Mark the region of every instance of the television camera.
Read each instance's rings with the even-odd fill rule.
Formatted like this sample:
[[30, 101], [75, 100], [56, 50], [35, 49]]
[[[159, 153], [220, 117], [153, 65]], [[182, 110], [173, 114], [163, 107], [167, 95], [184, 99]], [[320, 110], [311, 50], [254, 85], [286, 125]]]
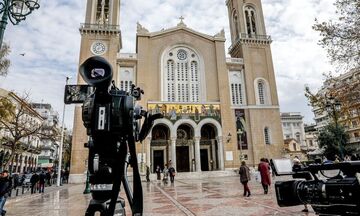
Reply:
[[[80, 67], [79, 70], [81, 76], [88, 85], [68, 85], [65, 89], [65, 103], [83, 103], [82, 117], [84, 126], [86, 127], [89, 140], [85, 145], [89, 150], [88, 163], [89, 181], [91, 185], [91, 190], [92, 198], [84, 216], [93, 216], [97, 211], [102, 216], [125, 215], [125, 202], [123, 198], [118, 198], [122, 182], [133, 215], [142, 215], [143, 209], [143, 199], [142, 188], [136, 153], [135, 142], [142, 141], [146, 138], [152, 127], [155, 120], [163, 116], [160, 114], [151, 114], [141, 108], [141, 106], [135, 105], [136, 101], [141, 100], [141, 95], [145, 92], [133, 84], [129, 92], [119, 90], [112, 79], [113, 73], [111, 65], [103, 58], [98, 56], [88, 58]], [[131, 191], [127, 176], [127, 167], [131, 165], [133, 172], [133, 186]], [[140, 122], [143, 117], [144, 120], [140, 130]]]
[[304, 204], [310, 204], [316, 213], [320, 215], [360, 215], [360, 161], [356, 161], [326, 164], [311, 164], [307, 166], [293, 166], [291, 159], [274, 159], [270, 161], [273, 170], [277, 176], [292, 175], [294, 179], [298, 179], [299, 180], [279, 181], [275, 182], [275, 188], [278, 205], [282, 207], [292, 206]]

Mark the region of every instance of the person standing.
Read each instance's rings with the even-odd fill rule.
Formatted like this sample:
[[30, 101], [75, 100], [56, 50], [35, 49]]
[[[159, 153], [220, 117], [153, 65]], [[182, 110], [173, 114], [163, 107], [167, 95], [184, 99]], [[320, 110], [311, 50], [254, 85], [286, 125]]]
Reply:
[[258, 166], [258, 171], [260, 172], [261, 180], [262, 185], [264, 190], [264, 194], [266, 194], [268, 193], [268, 189], [269, 185], [271, 185], [270, 173], [269, 169], [270, 170], [269, 164], [266, 162], [264, 158], [261, 158], [260, 162]]
[[150, 182], [150, 170], [149, 166], [146, 166], [146, 181], [149, 182]]
[[33, 172], [33, 174], [30, 179], [31, 187], [31, 194], [36, 193], [36, 185], [39, 180], [39, 177], [37, 173]]
[[46, 176], [44, 172], [45, 171], [42, 171], [39, 176], [39, 193], [44, 193], [45, 184]]
[[168, 182], [168, 173], [169, 175], [167, 165], [166, 163], [163, 170], [163, 180], [166, 185]]
[[174, 179], [176, 171], [175, 170], [173, 166], [170, 166], [168, 170], [168, 172], [170, 176], [171, 183], [174, 183]]
[[7, 170], [4, 170], [1, 175], [0, 178], [0, 212], [1, 216], [4, 216], [6, 213], [5, 209], [4, 211], [4, 206], [7, 198], [10, 194], [12, 187], [12, 180], [9, 176], [9, 174]]
[[249, 197], [251, 194], [248, 184], [251, 178], [250, 177], [250, 170], [248, 166], [247, 166], [245, 161], [242, 161], [241, 164], [239, 171], [240, 177], [240, 181], [243, 185], [244, 187], [244, 191], [243, 196], [245, 196]]
[[161, 169], [159, 165], [158, 164], [155, 171], [157, 175], [157, 180], [161, 180]]

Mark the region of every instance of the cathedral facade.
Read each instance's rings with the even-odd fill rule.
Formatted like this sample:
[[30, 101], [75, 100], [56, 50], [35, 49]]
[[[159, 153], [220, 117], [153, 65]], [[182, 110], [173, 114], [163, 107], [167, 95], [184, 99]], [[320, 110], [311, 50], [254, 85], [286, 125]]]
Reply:
[[[181, 18], [177, 26], [152, 33], [137, 22], [136, 53], [121, 53], [121, 35], [119, 23], [120, 9], [120, 0], [88, 0], [85, 22], [80, 28], [81, 38], [81, 47], [79, 65], [91, 56], [98, 55], [108, 59], [114, 70], [114, 79], [119, 89], [128, 90], [133, 83], [146, 91], [139, 104], [151, 112], [164, 114], [164, 118], [156, 121], [151, 132], [144, 142], [136, 144], [140, 167], [150, 166], [152, 173], [158, 164], [161, 168], [170, 161], [178, 172], [194, 172], [211, 171], [238, 168], [243, 159], [251, 166], [256, 166], [262, 157], [269, 158], [281, 157], [283, 149], [283, 143], [278, 100], [270, 44], [272, 39], [266, 34], [261, 0], [227, 0], [226, 5], [228, 9], [231, 34], [231, 46], [226, 52], [224, 29], [213, 35], [204, 34], [188, 27]], [[81, 118], [81, 106], [77, 104], [75, 111], [70, 182], [84, 182], [84, 173], [86, 169], [87, 151], [84, 146], [88, 139]], [[79, 75], [78, 84], [85, 84]], [[227, 51], [230, 57], [226, 56]]]

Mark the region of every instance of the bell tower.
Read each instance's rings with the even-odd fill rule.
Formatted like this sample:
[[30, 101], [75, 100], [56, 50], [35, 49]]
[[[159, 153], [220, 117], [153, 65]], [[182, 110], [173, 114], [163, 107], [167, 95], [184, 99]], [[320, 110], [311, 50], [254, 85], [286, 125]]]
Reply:
[[270, 45], [272, 41], [270, 36], [266, 35], [266, 32], [261, 0], [227, 0], [226, 3], [228, 10], [229, 21], [231, 37], [231, 45], [228, 51], [232, 58], [238, 58], [243, 60], [244, 64], [244, 73], [246, 100], [248, 116], [246, 122], [249, 122], [249, 127], [251, 131], [249, 139], [250, 145], [253, 145], [249, 149], [255, 162], [259, 162], [260, 158], [272, 158], [280, 156], [283, 148], [283, 139], [277, 90]]
[[[121, 33], [119, 24], [120, 16], [120, 0], [87, 0], [85, 22], [81, 24], [79, 29], [81, 37], [80, 53], [79, 60], [79, 66], [88, 58], [95, 55], [104, 57], [111, 64], [114, 71], [114, 80], [117, 80], [117, 55], [121, 48]], [[84, 145], [88, 140], [85, 127], [83, 126], [82, 117], [82, 109], [80, 104], [75, 107], [73, 131], [71, 160], [70, 177], [69, 181], [72, 183], [80, 183], [85, 181], [85, 176], [88, 152]], [[78, 73], [77, 79], [78, 84], [86, 84]]]

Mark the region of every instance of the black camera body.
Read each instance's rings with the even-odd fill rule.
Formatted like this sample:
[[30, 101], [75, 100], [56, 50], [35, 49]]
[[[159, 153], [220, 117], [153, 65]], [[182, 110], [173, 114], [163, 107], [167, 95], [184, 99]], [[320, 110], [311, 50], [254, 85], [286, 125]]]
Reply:
[[[312, 164], [308, 166], [295, 169], [291, 169], [292, 165], [290, 159], [275, 159], [271, 161], [271, 165], [276, 175], [292, 175], [295, 179], [300, 178], [304, 180], [277, 181], [275, 184], [275, 188], [278, 205], [282, 207], [292, 206], [306, 204], [310, 204], [316, 213], [322, 215], [360, 215], [360, 161], [336, 163], [334, 164]], [[333, 174], [331, 177], [324, 173], [329, 172]], [[326, 178], [321, 178], [322, 175]]]
[[[79, 68], [80, 74], [85, 81], [89, 84], [86, 91], [84, 86], [67, 86], [65, 90], [65, 103], [76, 103], [83, 102], [83, 108], [82, 115], [83, 123], [86, 128], [89, 141], [85, 145], [89, 150], [88, 164], [89, 180], [91, 187], [92, 199], [86, 212], [86, 216], [92, 216], [99, 211], [101, 216], [111, 216], [115, 214], [124, 215], [124, 199], [118, 199], [121, 183], [122, 183], [131, 207], [133, 215], [142, 215], [143, 207], [143, 199], [141, 181], [136, 154], [135, 142], [144, 140], [152, 128], [154, 121], [158, 118], [162, 118], [161, 114], [152, 115], [147, 112], [135, 104], [136, 101], [141, 99], [141, 95], [145, 92], [139, 88], [132, 86], [130, 92], [126, 92], [118, 89], [112, 80], [113, 73], [111, 65], [103, 58], [98, 56], [94, 56], [86, 60]], [[133, 171], [133, 190], [130, 189], [126, 174], [126, 169], [131, 164]], [[140, 122], [143, 117], [144, 120], [140, 130]], [[76, 92], [76, 89], [82, 89], [82, 93]], [[82, 101], [78, 98], [86, 98]], [[82, 95], [85, 91], [86, 96]]]

